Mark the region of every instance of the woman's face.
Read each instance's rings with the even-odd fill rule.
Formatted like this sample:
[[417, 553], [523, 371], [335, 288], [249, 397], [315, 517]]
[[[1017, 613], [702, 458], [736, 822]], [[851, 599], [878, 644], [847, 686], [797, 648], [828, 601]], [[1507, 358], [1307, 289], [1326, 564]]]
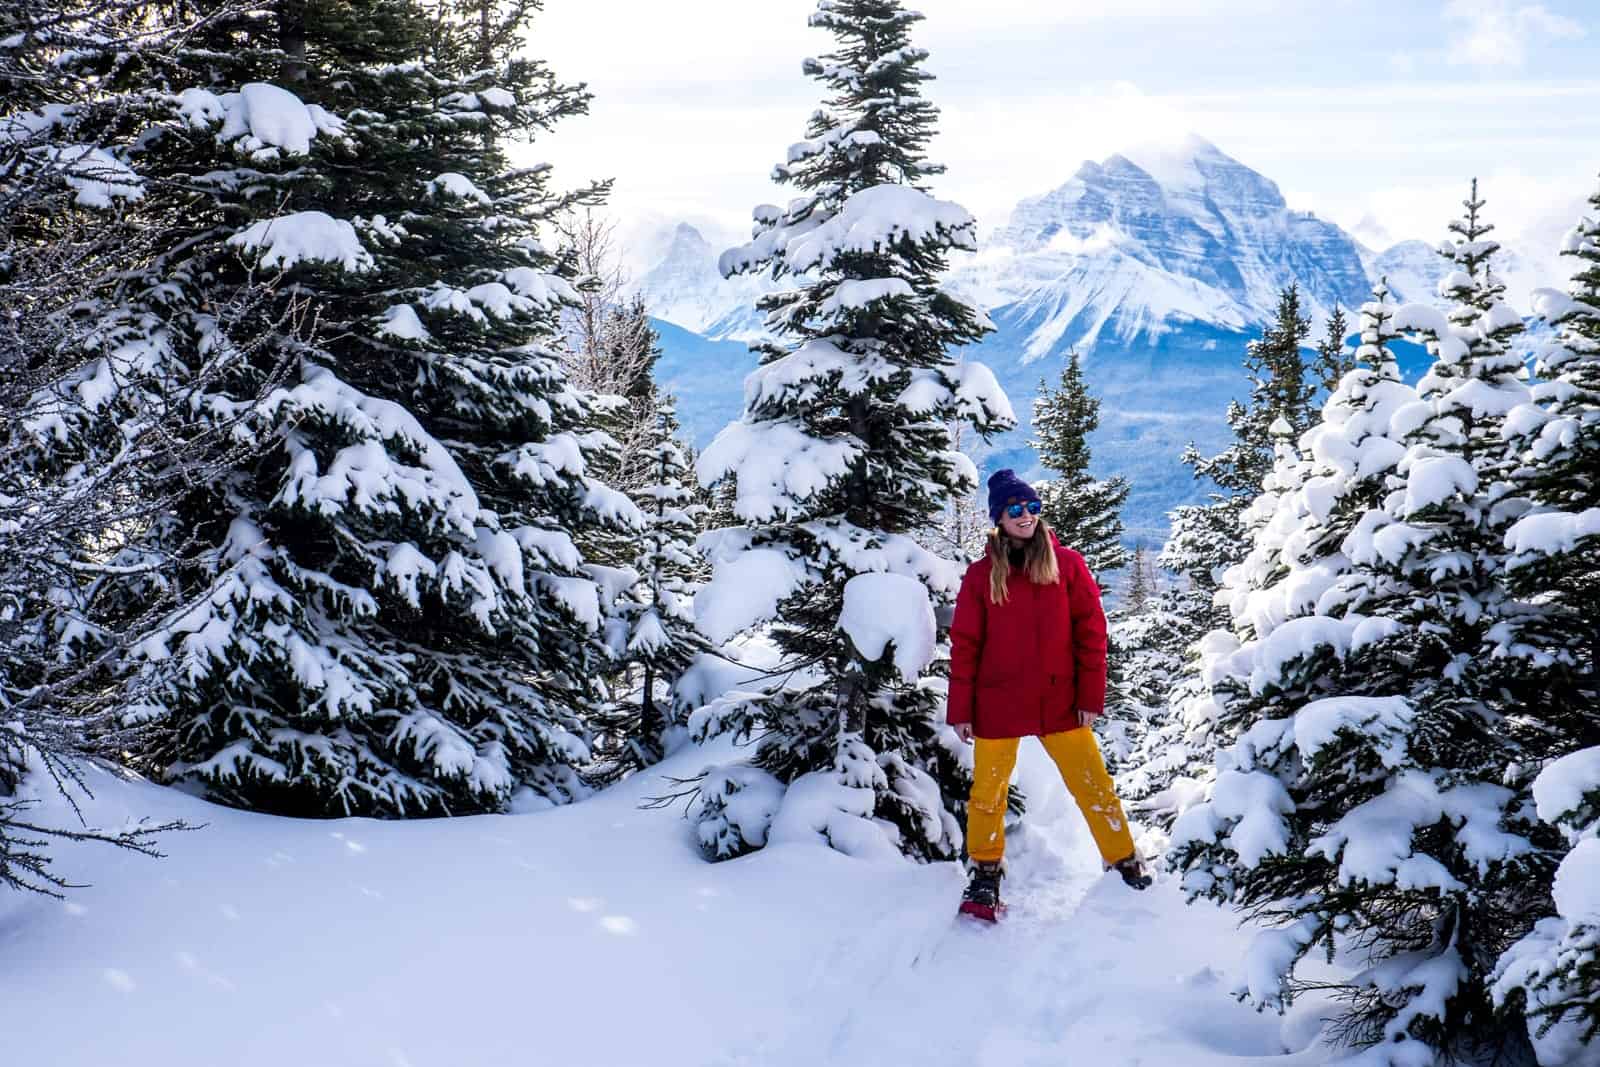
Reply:
[[[1000, 519], [1000, 528], [1005, 535], [1018, 541], [1028, 541], [1033, 535], [1038, 523], [1038, 517], [1029, 513], [1024, 509], [1020, 516], [1012, 518], [1003, 510]], [[1007, 501], [1008, 505], [1018, 501]]]

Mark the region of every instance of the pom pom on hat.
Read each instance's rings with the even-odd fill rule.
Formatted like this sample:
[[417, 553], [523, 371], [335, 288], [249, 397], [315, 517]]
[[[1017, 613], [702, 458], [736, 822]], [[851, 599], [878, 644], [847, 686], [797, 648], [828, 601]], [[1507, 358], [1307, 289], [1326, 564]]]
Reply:
[[1028, 484], [1017, 477], [1012, 469], [1007, 468], [995, 472], [988, 480], [988, 506], [991, 522], [998, 526], [1001, 513], [1009, 502], [1017, 501], [1021, 502], [1041, 500], [1038, 495]]

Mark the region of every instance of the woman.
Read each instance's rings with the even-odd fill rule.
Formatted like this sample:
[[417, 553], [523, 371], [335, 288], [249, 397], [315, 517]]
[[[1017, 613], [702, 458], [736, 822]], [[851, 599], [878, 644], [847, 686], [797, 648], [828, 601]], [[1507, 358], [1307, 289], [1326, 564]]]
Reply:
[[970, 565], [961, 584], [951, 631], [952, 653], [947, 719], [964, 742], [974, 743], [974, 779], [968, 805], [966, 841], [973, 870], [960, 910], [992, 920], [999, 901], [1007, 792], [1021, 736], [1039, 736], [1084, 816], [1107, 868], [1116, 868], [1129, 886], [1143, 890], [1152, 880], [1138, 856], [1119, 801], [1090, 727], [1104, 707], [1106, 680], [1106, 622], [1098, 588], [1081, 555], [1059, 544], [1040, 514], [1040, 497], [1008, 468], [988, 479], [989, 514], [996, 528], [990, 532], [986, 557]]

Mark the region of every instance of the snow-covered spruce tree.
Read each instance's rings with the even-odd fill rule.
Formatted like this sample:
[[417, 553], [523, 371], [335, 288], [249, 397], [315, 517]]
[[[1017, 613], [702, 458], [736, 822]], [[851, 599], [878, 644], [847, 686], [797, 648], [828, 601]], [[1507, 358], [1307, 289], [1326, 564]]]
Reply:
[[1333, 393], [1348, 372], [1354, 369], [1357, 363], [1347, 344], [1349, 321], [1343, 308], [1336, 306], [1325, 324], [1323, 338], [1316, 346], [1317, 355], [1311, 370], [1320, 394], [1325, 398]]
[[[1566, 294], [1546, 289], [1535, 294], [1540, 315], [1556, 333], [1539, 351], [1533, 404], [1520, 407], [1508, 416], [1507, 427], [1519, 464], [1512, 476], [1532, 507], [1507, 533], [1507, 547], [1512, 553], [1508, 574], [1512, 588], [1544, 609], [1519, 632], [1518, 642], [1540, 649], [1545, 660], [1540, 681], [1548, 708], [1564, 720], [1557, 728], [1573, 745], [1600, 743], [1591, 711], [1600, 697], [1600, 223], [1586, 218], [1566, 236], [1562, 253], [1579, 261]], [[1600, 192], [1588, 202], [1600, 209]]]
[[1080, 552], [1095, 575], [1121, 569], [1129, 559], [1122, 542], [1121, 512], [1130, 488], [1125, 478], [1115, 476], [1101, 482], [1089, 475], [1091, 453], [1087, 437], [1099, 425], [1099, 400], [1090, 395], [1082, 373], [1081, 358], [1075, 350], [1070, 353], [1056, 389], [1049, 389], [1042, 380], [1033, 409], [1033, 445], [1041, 465], [1056, 476], [1036, 486], [1046, 519], [1062, 543]]
[[1402, 382], [1391, 344], [1403, 336], [1395, 320], [1401, 309], [1394, 303], [1385, 282], [1378, 283], [1360, 313], [1360, 343], [1354, 354], [1354, 366], [1337, 380], [1322, 413], [1322, 421], [1301, 438], [1304, 462], [1299, 485], [1288, 506], [1273, 517], [1279, 529], [1263, 531], [1251, 545], [1258, 560], [1241, 568], [1238, 580], [1225, 594], [1232, 616], [1257, 633], [1266, 633], [1285, 620], [1310, 613], [1341, 615], [1360, 610], [1379, 593], [1381, 582], [1364, 569], [1357, 569], [1345, 554], [1346, 540], [1378, 519], [1398, 479], [1397, 468], [1407, 449], [1403, 433], [1392, 428], [1394, 414], [1417, 400], [1416, 390]]
[[963, 418], [985, 433], [1012, 423], [1012, 412], [990, 371], [955, 361], [949, 349], [977, 340], [988, 326], [981, 314], [938, 287], [948, 250], [973, 247], [975, 222], [965, 210], [924, 192], [925, 181], [942, 170], [924, 158], [937, 110], [921, 96], [926, 52], [911, 45], [910, 30], [921, 17], [893, 0], [821, 0], [810, 23], [834, 35], [835, 51], [803, 65], [831, 94], [773, 176], [801, 194], [785, 208], [757, 207], [754, 239], [721, 257], [724, 275], [766, 270], [795, 286], [762, 299], [769, 326], [785, 343], [758, 347], [762, 363], [747, 379], [745, 416], [723, 430], [698, 460], [702, 482], [733, 478], [740, 526], [713, 531], [703, 539], [716, 569], [696, 603], [701, 628], [717, 642], [768, 619], [785, 664], [763, 691], [738, 693], [694, 713], [695, 733], [760, 734], [753, 763], [765, 776], [760, 818], [737, 818], [738, 793], [759, 779], [746, 771], [707, 778], [699, 832], [708, 856], [725, 857], [758, 847], [771, 836], [811, 836], [851, 853], [892, 848], [923, 858], [951, 858], [961, 849], [959, 824], [949, 805], [965, 792], [952, 737], [941, 728], [943, 682], [924, 675], [937, 650], [932, 598], [948, 600], [958, 588], [961, 568], [921, 547], [915, 536], [936, 522], [947, 500], [971, 491], [977, 471], [952, 445], [948, 423]]
[[1158, 580], [1147, 542], [1142, 538], [1136, 542], [1128, 564], [1128, 570], [1120, 610], [1127, 615], [1135, 615], [1142, 611], [1150, 599], [1159, 592]]
[[[1422, 331], [1437, 360], [1413, 401], [1363, 344], [1363, 368], [1347, 376], [1327, 410], [1328, 422], [1306, 438], [1324, 470], [1307, 477], [1257, 532], [1255, 545], [1283, 547], [1250, 557], [1250, 567], [1283, 571], [1233, 583], [1251, 591], [1233, 604], [1244, 643], [1209, 670], [1221, 731], [1232, 745], [1218, 753], [1216, 782], [1207, 800], [1184, 813], [1173, 829], [1173, 849], [1190, 892], [1237, 903], [1274, 926], [1257, 938], [1241, 992], [1262, 1006], [1282, 1006], [1300, 987], [1294, 968], [1311, 947], [1339, 942], [1365, 955], [1368, 968], [1338, 990], [1349, 1004], [1336, 1029], [1364, 1050], [1354, 1058], [1370, 1064], [1432, 1064], [1438, 1056], [1517, 1052], [1527, 1041], [1519, 1019], [1495, 1012], [1488, 987], [1497, 959], [1537, 916], [1549, 866], [1538, 847], [1549, 831], [1534, 826], [1515, 768], [1519, 753], [1510, 723], [1531, 708], [1503, 647], [1508, 625], [1522, 610], [1503, 589], [1503, 531], [1522, 509], [1507, 489], [1503, 416], [1527, 396], [1521, 364], [1506, 344], [1522, 325], [1500, 299], [1475, 192], [1444, 251], [1457, 265], [1441, 286], [1455, 301], [1448, 318], [1413, 304], [1387, 315], [1382, 297], [1364, 313], [1363, 338], [1382, 336], [1381, 322]], [[1373, 488], [1362, 477], [1383, 473], [1386, 489], [1379, 506], [1360, 514], [1334, 554], [1327, 532], [1334, 509], [1357, 509]]]
[[1539, 818], [1562, 827], [1570, 847], [1555, 874], [1552, 890], [1555, 914], [1541, 919], [1500, 958], [1491, 990], [1496, 1004], [1512, 1018], [1523, 1017], [1541, 1067], [1589, 1064], [1600, 1029], [1600, 844], [1600, 745], [1572, 752], [1547, 765], [1531, 787]]
[[[1230, 516], [1238, 516], [1258, 494], [1274, 463], [1276, 441], [1282, 438], [1294, 439], [1313, 422], [1316, 384], [1306, 366], [1303, 349], [1310, 332], [1310, 320], [1302, 315], [1298, 289], [1293, 283], [1281, 291], [1273, 322], [1264, 329], [1262, 339], [1248, 343], [1244, 362], [1251, 386], [1247, 402], [1230, 404], [1226, 419], [1236, 441], [1217, 456], [1202, 457], [1191, 447], [1184, 456], [1198, 478], [1208, 479], [1224, 493], [1212, 504]], [[1244, 531], [1242, 520], [1224, 524], [1225, 529]], [[1244, 547], [1237, 546], [1229, 563], [1236, 562]]]
[[[1154, 659], [1162, 663], [1176, 650], [1189, 664], [1163, 702], [1147, 708], [1131, 753], [1119, 777], [1123, 798], [1150, 824], [1161, 830], [1208, 788], [1218, 742], [1218, 707], [1206, 677], [1208, 660], [1231, 653], [1237, 646], [1222, 587], [1226, 571], [1243, 561], [1255, 529], [1281, 493], [1264, 485], [1278, 457], [1314, 420], [1314, 399], [1317, 389], [1302, 352], [1311, 324], [1302, 313], [1298, 288], [1292, 284], [1281, 291], [1274, 319], [1247, 349], [1244, 362], [1251, 386], [1246, 403], [1231, 402], [1226, 417], [1235, 441], [1221, 453], [1205, 458], [1191, 445], [1182, 456], [1197, 477], [1215, 485], [1207, 504], [1182, 505], [1172, 511], [1169, 537], [1157, 562], [1180, 578], [1151, 604], [1149, 630], [1134, 629], [1125, 636], [1130, 642], [1161, 641]], [[1137, 660], [1148, 651], [1136, 642], [1124, 654]], [[1266, 488], [1272, 499], [1250, 509]]]
[[1322, 422], [1301, 436], [1298, 449], [1280, 449], [1278, 465], [1264, 481], [1272, 510], [1258, 519], [1244, 559], [1226, 573], [1218, 594], [1229, 620], [1228, 628], [1206, 635], [1184, 681], [1172, 692], [1170, 715], [1136, 753], [1126, 786], [1148, 821], [1165, 827], [1209, 792], [1219, 761], [1218, 752], [1237, 740], [1261, 716], [1261, 708], [1228, 692], [1227, 680], [1237, 668], [1241, 634], [1258, 642], [1243, 653], [1248, 663], [1260, 641], [1291, 620], [1311, 616], [1343, 616], [1374, 593], [1373, 577], [1353, 568], [1343, 549], [1345, 540], [1389, 494], [1395, 469], [1406, 449], [1388, 430], [1392, 415], [1416, 398], [1416, 391], [1402, 382], [1389, 344], [1400, 336], [1393, 323], [1397, 308], [1381, 283], [1361, 311], [1361, 344], [1356, 353], [1357, 368], [1345, 376], [1322, 410]]
[[[1145, 746], [1148, 735], [1167, 720], [1167, 695], [1181, 678], [1191, 637], [1180, 634], [1184, 622], [1171, 608], [1171, 590], [1162, 587], [1153, 558], [1144, 540], [1137, 542], [1128, 565], [1123, 592], [1115, 610], [1110, 613], [1108, 640], [1113, 662], [1108, 688], [1108, 714], [1096, 723], [1111, 772], [1117, 776], [1131, 775], [1143, 784], [1144, 775], [1133, 759]], [[1141, 753], [1141, 764], [1149, 759], [1150, 753]]]
[[621, 425], [612, 432], [619, 444], [616, 472], [609, 483], [627, 492], [652, 484], [657, 477], [657, 457], [652, 450], [659, 434], [659, 410], [663, 402], [655, 378], [655, 367], [662, 354], [659, 335], [651, 324], [648, 308], [639, 297], [614, 307], [606, 318], [604, 341], [612, 362], [613, 385], [609, 383], [604, 391], [620, 396], [625, 403], [619, 413]]
[[675, 684], [695, 657], [710, 647], [693, 622], [693, 595], [704, 580], [704, 561], [694, 546], [707, 508], [696, 502], [691, 469], [678, 436], [679, 429], [670, 397], [658, 407], [655, 438], [645, 449], [654, 466], [654, 481], [633, 494], [643, 516], [643, 528], [637, 536], [639, 550], [632, 569], [639, 575], [638, 583], [616, 602], [613, 613], [621, 625], [617, 658], [628, 674], [620, 688], [623, 698], [613, 703], [599, 726], [597, 779], [607, 782], [662, 759], [684, 727]]
[[[1567, 846], [1553, 885], [1554, 915], [1544, 919], [1501, 959], [1494, 990], [1497, 1003], [1525, 1016], [1541, 1065], [1582, 1063], [1600, 1035], [1600, 884], [1596, 834], [1600, 827], [1600, 727], [1593, 710], [1600, 705], [1600, 224], [1586, 217], [1566, 237], [1562, 251], [1579, 261], [1567, 293], [1545, 290], [1535, 294], [1540, 314], [1557, 332], [1539, 353], [1533, 405], [1516, 408], [1507, 418], [1511, 439], [1523, 462], [1514, 475], [1532, 507], [1506, 533], [1508, 583], [1514, 592], [1537, 603], [1541, 610], [1519, 619], [1515, 641], [1539, 691], [1539, 714], [1517, 724], [1523, 745], [1550, 762], [1531, 786], [1539, 817], [1564, 829]], [[1600, 192], [1588, 202], [1600, 209]]]
[[568, 385], [551, 342], [571, 288], [537, 238], [542, 222], [595, 190], [555, 196], [547, 167], [510, 167], [506, 145], [586, 107], [583, 88], [560, 84], [542, 64], [518, 57], [530, 3], [492, 11], [384, 0], [321, 5], [289, 4], [210, 21], [191, 43], [207, 57], [174, 71], [162, 88], [178, 98], [178, 114], [147, 137], [148, 162], [191, 193], [183, 213], [168, 217], [159, 268], [138, 282], [163, 293], [168, 330], [203, 331], [214, 307], [254, 277], [277, 272], [276, 292], [318, 323], [313, 340], [269, 332], [258, 357], [219, 384], [195, 410], [201, 424], [232, 419], [283, 356], [291, 374], [234, 433], [251, 455], [191, 489], [158, 534], [196, 536], [204, 546], [182, 577], [186, 588], [217, 588], [144, 651], [150, 661], [179, 658], [182, 677], [145, 711], [165, 725], [161, 743], [142, 754], [162, 773], [236, 805], [297, 814], [421, 815], [504, 809], [519, 792], [526, 804], [565, 802], [585, 789], [574, 768], [588, 760], [586, 715], [605, 654], [600, 629], [604, 595], [629, 583], [585, 564], [574, 537], [594, 523], [636, 520], [636, 508], [587, 474], [589, 462], [609, 441], [591, 430], [592, 399]]
[[1197, 479], [1209, 481], [1215, 488], [1207, 505], [1181, 505], [1172, 514], [1171, 534], [1159, 560], [1162, 567], [1187, 579], [1191, 593], [1183, 605], [1198, 611], [1192, 625], [1198, 633], [1228, 625], [1227, 615], [1210, 603], [1226, 569], [1242, 560], [1249, 538], [1243, 512], [1262, 490], [1262, 481], [1273, 468], [1276, 441], [1293, 440], [1313, 422], [1316, 384], [1308, 370], [1302, 349], [1310, 331], [1310, 321], [1302, 314], [1298, 289], [1293, 283], [1281, 291], [1273, 322], [1265, 328], [1262, 339], [1248, 344], [1244, 363], [1251, 386], [1247, 402], [1231, 402], [1225, 417], [1235, 441], [1219, 454], [1204, 458], [1192, 444], [1182, 454]]
[[[167, 330], [161, 306], [140, 283], [160, 244], [145, 213], [177, 212], [187, 194], [147, 174], [140, 134], [173, 113], [173, 101], [147, 88], [150, 73], [180, 67], [200, 14], [153, 11], [144, 3], [0, 5], [0, 885], [58, 894], [70, 884], [50, 866], [52, 840], [97, 840], [150, 853], [158, 827], [139, 825], [106, 832], [84, 825], [41, 824], [26, 796], [54, 787], [75, 804], [86, 790], [80, 757], [114, 757], [141, 740], [121, 715], [143, 692], [115, 669], [119, 659], [183, 606], [166, 578], [171, 558], [130, 550], [172, 500], [171, 485], [205, 477], [226, 441], [224, 426], [209, 434], [190, 426], [191, 403], [250, 352], [256, 331], [272, 322], [260, 316], [264, 293], [247, 285], [211, 307], [211, 328], [197, 336]], [[141, 591], [136, 601], [116, 594], [130, 584]]]

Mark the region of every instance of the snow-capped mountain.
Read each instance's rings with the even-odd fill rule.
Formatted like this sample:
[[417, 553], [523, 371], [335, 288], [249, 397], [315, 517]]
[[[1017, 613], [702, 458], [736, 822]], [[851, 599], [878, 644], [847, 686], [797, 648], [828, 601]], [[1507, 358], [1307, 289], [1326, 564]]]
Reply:
[[1368, 275], [1375, 281], [1383, 279], [1398, 303], [1436, 301], [1437, 284], [1451, 266], [1438, 252], [1435, 245], [1421, 240], [1410, 240], [1395, 244], [1379, 253], [1363, 247], [1363, 262]]
[[747, 276], [723, 280], [717, 269], [718, 252], [697, 228], [683, 221], [674, 226], [661, 257], [638, 281], [635, 289], [656, 317], [712, 339], [751, 340], [762, 334], [762, 315], [753, 307], [758, 296], [772, 288], [771, 282]]
[[1107, 336], [1122, 342], [1157, 338], [1180, 322], [1202, 322], [1230, 329], [1244, 329], [1268, 319], [1286, 280], [1297, 280], [1313, 315], [1319, 319], [1336, 305], [1359, 306], [1369, 285], [1356, 243], [1338, 225], [1289, 209], [1277, 185], [1200, 138], [1191, 136], [1177, 146], [1136, 149], [1083, 165], [1072, 178], [1047, 194], [1022, 201], [976, 256], [956, 269], [951, 284], [988, 308], [1022, 305], [1033, 327], [1028, 352], [1034, 359], [1065, 345], [1082, 349]]
[[[1225, 330], [1250, 330], [1269, 319], [1281, 286], [1295, 280], [1315, 321], [1339, 304], [1352, 311], [1366, 301], [1371, 285], [1383, 276], [1401, 300], [1437, 301], [1435, 286], [1447, 267], [1432, 245], [1416, 239], [1372, 247], [1331, 222], [1289, 207], [1276, 184], [1197, 135], [1173, 145], [1147, 145], [1083, 164], [1069, 180], [1043, 195], [1023, 199], [973, 254], [953, 263], [948, 285], [987, 310], [1012, 307], [1028, 322], [1030, 360], [1073, 347], [1085, 351], [1104, 339], [1152, 342], [1184, 323], [1204, 323]], [[677, 223], [653, 241], [665, 249], [636, 286], [657, 317], [713, 340], [749, 340], [761, 335], [761, 318], [752, 305], [772, 283], [752, 278], [721, 279], [715, 265], [718, 250], [692, 224]], [[1505, 249], [1498, 264], [1515, 307], [1534, 286], [1557, 283], [1543, 259]], [[1363, 238], [1382, 242], [1388, 235], [1367, 218], [1357, 228]]]

